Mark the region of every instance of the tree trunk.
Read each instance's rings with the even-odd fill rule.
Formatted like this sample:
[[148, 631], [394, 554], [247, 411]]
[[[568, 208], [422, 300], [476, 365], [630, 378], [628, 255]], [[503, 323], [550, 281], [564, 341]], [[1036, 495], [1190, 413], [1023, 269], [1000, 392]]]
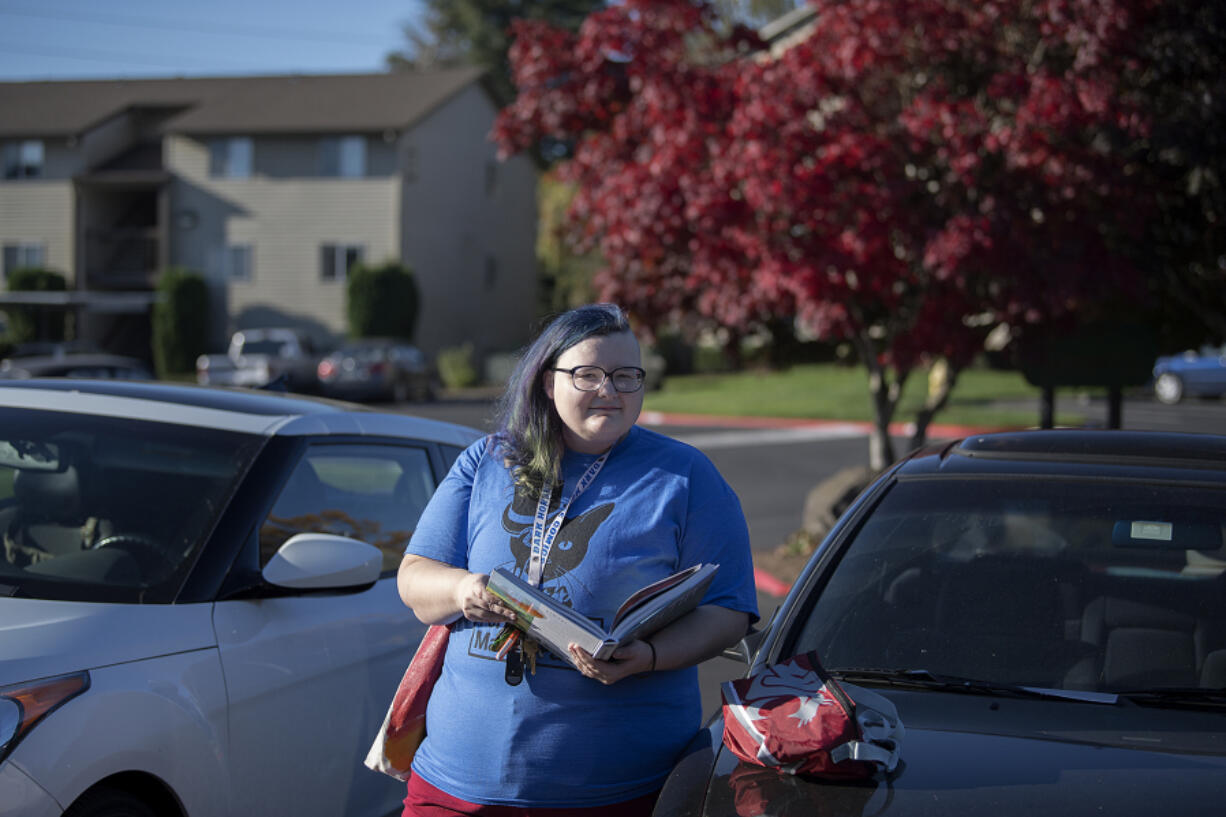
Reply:
[[1055, 389], [1051, 386], [1043, 386], [1041, 393], [1040, 418], [1040, 428], [1045, 429], [1050, 429], [1054, 427], [1055, 409]]
[[1108, 418], [1107, 425], [1108, 429], [1122, 429], [1122, 387], [1118, 385], [1109, 386], [1108, 395]]
[[927, 397], [923, 406], [917, 411], [912, 436], [909, 443], [911, 451], [926, 445], [928, 429], [934, 416], [945, 407], [960, 374], [960, 368], [953, 365], [943, 358], [933, 363], [929, 376]]
[[857, 335], [853, 340], [867, 369], [869, 377], [869, 387], [874, 417], [874, 425], [869, 437], [869, 466], [876, 472], [883, 470], [895, 461], [895, 451], [889, 429], [906, 374], [900, 371], [891, 383], [888, 373], [877, 358], [871, 340], [867, 336]]

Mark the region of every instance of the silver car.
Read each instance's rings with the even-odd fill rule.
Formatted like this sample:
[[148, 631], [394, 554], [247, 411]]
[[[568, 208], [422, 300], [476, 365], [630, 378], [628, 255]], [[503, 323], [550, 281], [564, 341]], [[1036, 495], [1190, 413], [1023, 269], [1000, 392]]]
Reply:
[[445, 423], [265, 392], [123, 381], [24, 380], [0, 385], [0, 816], [30, 817], [118, 815], [192, 817], [291, 814], [297, 817], [399, 814], [404, 784], [364, 768], [363, 759], [424, 628], [398, 599], [394, 570], [422, 509], [452, 461], [479, 432]]

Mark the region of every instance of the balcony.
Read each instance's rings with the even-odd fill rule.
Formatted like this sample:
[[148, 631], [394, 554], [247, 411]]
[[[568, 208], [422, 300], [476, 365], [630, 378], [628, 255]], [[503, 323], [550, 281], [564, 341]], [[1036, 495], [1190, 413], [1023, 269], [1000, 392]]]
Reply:
[[160, 230], [155, 227], [88, 231], [86, 238], [86, 275], [88, 288], [94, 290], [149, 290], [155, 287], [159, 272]]

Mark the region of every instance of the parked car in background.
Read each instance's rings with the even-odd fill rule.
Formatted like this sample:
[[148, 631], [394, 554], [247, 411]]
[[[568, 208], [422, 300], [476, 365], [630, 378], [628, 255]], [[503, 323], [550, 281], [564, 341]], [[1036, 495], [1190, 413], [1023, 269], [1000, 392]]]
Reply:
[[46, 377], [135, 380], [151, 380], [155, 377], [145, 362], [140, 359], [103, 353], [87, 353], [69, 352], [47, 355], [27, 355], [11, 356], [0, 362], [0, 380]]
[[1220, 815], [1226, 786], [1226, 436], [1067, 429], [982, 435], [921, 450], [888, 471], [860, 496], [823, 541], [767, 628], [741, 645], [755, 675], [794, 655], [815, 651], [832, 678], [874, 690], [894, 703], [905, 728], [899, 769], [888, 778], [854, 782], [807, 779], [740, 762], [722, 744], [722, 720], [700, 734], [665, 785], [656, 815], [954, 815]]
[[5, 356], [11, 358], [55, 356], [78, 353], [100, 353], [105, 351], [94, 342], [85, 340], [72, 340], [68, 341], [26, 341], [19, 343]]
[[201, 384], [242, 386], [261, 388], [278, 381], [287, 391], [311, 393], [318, 388], [316, 373], [318, 357], [314, 342], [308, 333], [294, 328], [259, 328], [241, 330], [232, 335], [227, 352], [222, 354], [201, 355], [197, 360], [197, 382]]
[[1186, 351], [1179, 355], [1161, 357], [1155, 362], [1153, 386], [1156, 399], [1167, 404], [1176, 404], [1186, 396], [1216, 398], [1226, 394], [1226, 345], [1220, 346], [1204, 346], [1198, 351]]
[[296, 815], [300, 817], [375, 817], [400, 812], [404, 784], [365, 768], [362, 761], [425, 628], [398, 599], [394, 573], [422, 508], [456, 456], [480, 434], [465, 427], [286, 395], [179, 384], [27, 379], [0, 385], [0, 813], [33, 817]]
[[317, 367], [317, 375], [321, 391], [329, 396], [351, 400], [389, 400], [398, 404], [410, 400], [421, 402], [433, 399], [436, 392], [436, 375], [419, 348], [403, 341], [387, 338], [367, 338], [348, 342], [339, 349], [321, 359]]

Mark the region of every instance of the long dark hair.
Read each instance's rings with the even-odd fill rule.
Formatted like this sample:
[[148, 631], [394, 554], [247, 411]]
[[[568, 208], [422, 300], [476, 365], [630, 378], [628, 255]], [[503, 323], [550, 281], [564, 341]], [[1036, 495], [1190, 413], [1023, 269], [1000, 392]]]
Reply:
[[506, 464], [511, 469], [515, 485], [537, 497], [546, 481], [552, 483], [557, 480], [563, 448], [561, 420], [544, 389], [542, 374], [554, 365], [564, 352], [587, 338], [615, 334], [632, 330], [626, 316], [620, 307], [602, 302], [576, 308], [555, 317], [526, 350], [515, 367], [497, 407], [498, 436]]

